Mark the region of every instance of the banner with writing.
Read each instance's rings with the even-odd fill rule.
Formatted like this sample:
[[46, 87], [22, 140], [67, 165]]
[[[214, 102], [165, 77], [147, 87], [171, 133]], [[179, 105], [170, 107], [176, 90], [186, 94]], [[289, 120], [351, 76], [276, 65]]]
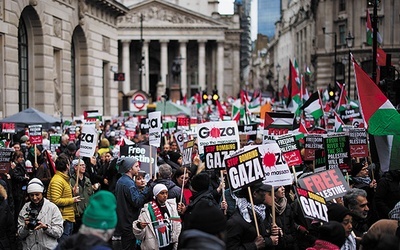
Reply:
[[57, 148], [59, 148], [61, 144], [61, 134], [51, 134], [49, 135], [50, 145], [50, 151], [55, 152]]
[[306, 160], [311, 161], [315, 160], [315, 150], [318, 149], [324, 149], [323, 138], [323, 136], [319, 134], [307, 134], [305, 138], [304, 151], [304, 155], [303, 159]]
[[42, 139], [43, 141], [42, 134], [42, 125], [29, 125], [29, 139], [31, 144], [42, 144]]
[[365, 128], [353, 128], [349, 129], [349, 137], [350, 153], [351, 157], [368, 157], [369, 154], [368, 147], [367, 133]]
[[15, 123], [2, 123], [2, 133], [8, 133], [12, 134], [15, 133]]
[[8, 174], [9, 170], [11, 166], [11, 157], [14, 151], [13, 149], [9, 148], [0, 148], [0, 173], [4, 174]]
[[226, 144], [211, 145], [205, 146], [204, 149], [205, 165], [207, 169], [225, 169], [225, 164], [224, 159], [226, 156], [231, 154], [235, 152], [238, 148], [238, 147], [237, 143], [224, 143]]
[[326, 158], [326, 153], [324, 149], [316, 149], [314, 153], [315, 153], [314, 167], [314, 171], [315, 173], [324, 171], [327, 169]]
[[343, 133], [329, 134], [324, 140], [324, 146], [326, 154], [327, 169], [338, 168], [342, 170], [347, 170], [350, 174], [351, 170], [351, 158], [349, 152], [350, 152], [349, 145], [349, 137]]
[[265, 175], [260, 160], [260, 153], [257, 147], [253, 149], [236, 151], [240, 153], [235, 153], [225, 158], [225, 164], [227, 169], [227, 173], [232, 191], [248, 186], [257, 181], [264, 179]]
[[193, 149], [195, 142], [194, 140], [190, 140], [185, 142], [184, 142], [183, 146], [182, 157], [182, 166], [185, 167], [190, 167], [192, 160], [191, 161], [192, 157]]
[[[203, 123], [198, 125], [197, 136], [198, 139], [199, 153], [202, 154], [204, 153], [204, 147], [208, 145], [214, 145], [228, 143], [239, 143], [239, 134], [237, 124], [235, 121], [221, 121], [219, 122], [209, 122]], [[239, 149], [239, 144], [238, 147]]]
[[287, 135], [279, 136], [276, 140], [276, 141], [280, 148], [286, 161], [288, 166], [299, 165], [303, 162], [301, 156], [300, 151], [297, 145], [295, 136], [290, 134]]
[[350, 188], [339, 168], [334, 168], [305, 177], [298, 180], [298, 185], [302, 188], [315, 193], [324, 197], [328, 201], [340, 197], [344, 196], [345, 194]]
[[328, 216], [327, 212], [328, 210], [325, 198], [315, 193], [308, 190], [303, 189], [299, 187], [296, 187], [296, 194], [303, 213], [304, 217], [314, 220], [329, 222]]
[[[140, 169], [145, 171], [145, 172], [149, 174], [150, 172], [150, 166], [151, 164], [153, 169], [156, 167], [157, 161], [156, 162], [157, 156], [157, 148], [155, 147], [151, 147], [148, 145], [128, 145], [124, 144], [126, 145], [120, 147], [120, 156], [123, 157], [133, 157], [137, 159], [140, 163]], [[150, 147], [152, 151], [151, 154], [151, 159], [150, 156]], [[153, 173], [154, 175], [154, 171], [152, 171]]]
[[161, 115], [161, 111], [155, 111], [157, 112], [152, 112], [148, 114], [149, 134], [149, 145], [155, 146], [156, 147], [160, 147], [161, 143], [162, 130]]
[[80, 151], [80, 156], [85, 157], [90, 157], [94, 155], [98, 140], [98, 135], [97, 130], [95, 124], [84, 124], [82, 128], [81, 138]]
[[256, 122], [255, 124], [243, 125], [238, 125], [238, 127], [239, 135], [243, 134], [248, 136], [248, 139], [256, 141], [257, 131], [258, 124]]

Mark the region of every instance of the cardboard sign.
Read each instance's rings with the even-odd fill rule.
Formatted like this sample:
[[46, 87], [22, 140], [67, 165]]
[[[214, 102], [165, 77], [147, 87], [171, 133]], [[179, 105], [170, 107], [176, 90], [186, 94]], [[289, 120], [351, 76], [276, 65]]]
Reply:
[[[199, 153], [202, 154], [204, 153], [204, 147], [208, 145], [214, 145], [228, 143], [239, 143], [239, 134], [237, 124], [235, 121], [222, 121], [220, 122], [210, 122], [199, 124], [197, 131], [198, 144], [199, 148]], [[238, 147], [239, 149], [239, 144]]]
[[304, 151], [304, 155], [303, 159], [306, 160], [312, 161], [315, 160], [315, 150], [318, 149], [324, 149], [323, 138], [323, 136], [322, 135], [314, 134], [307, 134], [305, 138]]
[[182, 154], [182, 166], [185, 167], [190, 167], [192, 160], [192, 155], [193, 149], [195, 142], [194, 140], [192, 140], [184, 142]]
[[283, 136], [279, 136], [276, 140], [276, 141], [280, 148], [286, 161], [288, 166], [299, 165], [303, 162], [301, 156], [300, 151], [297, 145], [295, 136], [293, 135], [285, 135]]
[[[153, 168], [156, 166], [157, 150], [155, 147], [151, 147], [147, 145], [141, 145], [137, 146], [136, 144], [130, 145], [128, 145], [124, 144], [126, 145], [120, 147], [120, 156], [123, 157], [133, 157], [137, 159], [140, 163], [140, 169], [145, 171], [146, 173], [150, 173], [150, 166], [151, 164]], [[150, 147], [152, 151], [151, 154], [151, 159], [150, 156]]]
[[304, 217], [321, 221], [329, 222], [328, 215], [327, 213], [328, 209], [326, 204], [326, 200], [321, 196], [310, 191], [303, 189], [299, 187], [296, 187], [296, 192]]
[[324, 138], [324, 146], [326, 154], [327, 169], [338, 168], [342, 170], [347, 170], [350, 174], [351, 170], [351, 158], [349, 152], [350, 151], [349, 146], [349, 137], [341, 133], [340, 133]]
[[276, 142], [255, 146], [246, 146], [246, 148], [257, 147], [260, 153], [261, 162], [265, 173], [265, 179], [263, 182], [271, 185], [275, 187], [289, 185], [293, 184], [292, 174], [291, 173], [281, 150]]
[[61, 134], [51, 134], [49, 135], [50, 145], [50, 151], [55, 152], [57, 148], [59, 148], [61, 144]]
[[225, 165], [224, 158], [229, 155], [235, 152], [238, 148], [238, 147], [237, 143], [225, 143], [227, 144], [209, 145], [204, 147], [205, 165], [207, 169], [225, 169]]
[[265, 174], [262, 167], [260, 160], [260, 154], [257, 147], [253, 149], [240, 151], [240, 153], [231, 155], [225, 158], [225, 164], [227, 169], [227, 173], [232, 191], [248, 186], [255, 182], [264, 178]]
[[2, 126], [2, 133], [9, 133], [11, 134], [15, 133], [15, 123], [3, 123]]
[[342, 173], [338, 168], [334, 168], [308, 176], [299, 179], [298, 182], [299, 186], [302, 188], [313, 192], [324, 197], [328, 201], [329, 201], [335, 198], [342, 197], [350, 188], [347, 183]]
[[82, 128], [81, 138], [80, 151], [80, 156], [85, 157], [90, 157], [94, 155], [97, 144], [98, 139], [98, 135], [97, 130], [95, 124], [84, 124]]
[[148, 114], [149, 134], [149, 145], [157, 147], [160, 147], [161, 142], [162, 130], [161, 115], [161, 111], [155, 111], [157, 112], [152, 112]]
[[349, 137], [350, 153], [351, 157], [368, 157], [369, 154], [368, 147], [367, 133], [365, 129], [366, 128], [352, 128], [350, 129], [349, 130]]
[[29, 137], [30, 143], [34, 145], [35, 144], [42, 144], [42, 125], [29, 125]]
[[0, 173], [4, 174], [8, 173], [11, 166], [11, 157], [14, 151], [13, 149], [9, 148], [0, 148]]

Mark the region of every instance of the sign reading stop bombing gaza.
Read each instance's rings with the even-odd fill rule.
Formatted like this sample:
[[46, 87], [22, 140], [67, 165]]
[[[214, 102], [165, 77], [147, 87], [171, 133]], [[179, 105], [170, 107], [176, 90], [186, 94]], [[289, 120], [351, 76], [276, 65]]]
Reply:
[[225, 163], [230, 184], [232, 191], [248, 186], [257, 181], [262, 180], [265, 176], [261, 163], [260, 158], [260, 153], [257, 147], [253, 149], [245, 150], [241, 150], [236, 153], [225, 158]]
[[198, 125], [197, 131], [198, 145], [200, 154], [204, 154], [204, 147], [210, 145], [224, 144], [231, 143], [236, 143], [239, 149], [239, 133], [237, 123], [234, 121], [222, 121], [220, 122], [209, 122]]
[[229, 155], [233, 153], [239, 148], [236, 147], [238, 147], [237, 143], [227, 143], [223, 144], [213, 145], [204, 146], [205, 165], [207, 169], [225, 169], [225, 165], [224, 158]]
[[314, 219], [327, 222], [329, 221], [327, 212], [328, 210], [326, 203], [326, 200], [321, 196], [310, 191], [303, 189], [299, 187], [296, 187], [296, 193], [303, 213], [304, 217], [311, 219]]

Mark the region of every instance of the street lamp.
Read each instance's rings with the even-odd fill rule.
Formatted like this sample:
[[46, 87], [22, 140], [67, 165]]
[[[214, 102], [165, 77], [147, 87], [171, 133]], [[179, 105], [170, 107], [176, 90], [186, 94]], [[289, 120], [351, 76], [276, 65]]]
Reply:
[[336, 75], [337, 71], [336, 73], [337, 61], [337, 36], [336, 32], [325, 32], [325, 27], [323, 27], [322, 30], [323, 30], [323, 34], [328, 35], [334, 35], [334, 86], [336, 86]]
[[[354, 39], [349, 30], [348, 35], [346, 38], [346, 43], [348, 50], [349, 48], [348, 57], [348, 84], [348, 98], [350, 98], [351, 85], [350, 83], [351, 79], [350, 75], [351, 69], [351, 49], [354, 45]], [[356, 84], [354, 87], [354, 97], [356, 94]]]
[[281, 69], [281, 67], [279, 63], [276, 65], [277, 79], [277, 92], [278, 100], [280, 100], [279, 87], [279, 73]]

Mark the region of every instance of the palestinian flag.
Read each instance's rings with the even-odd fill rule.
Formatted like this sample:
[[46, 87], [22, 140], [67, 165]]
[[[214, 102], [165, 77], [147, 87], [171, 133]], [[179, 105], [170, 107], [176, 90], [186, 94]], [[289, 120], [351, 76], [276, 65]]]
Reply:
[[[366, 41], [367, 45], [372, 46], [373, 44], [373, 29], [371, 21], [370, 16], [368, 9], [366, 11]], [[379, 33], [378, 31], [377, 34], [377, 43], [380, 44], [382, 43], [382, 38]]]
[[341, 84], [337, 82], [337, 86], [338, 85], [340, 89], [340, 93], [339, 100], [336, 106], [336, 112], [338, 112], [342, 111], [346, 109], [347, 101], [346, 96], [347, 98], [347, 93], [345, 89], [345, 84]]
[[305, 113], [313, 116], [315, 120], [321, 119], [319, 118], [324, 115], [323, 114], [323, 113], [321, 101], [319, 96], [319, 92], [317, 91], [318, 92], [314, 92], [310, 97], [304, 104], [301, 108]]
[[333, 112], [334, 116], [335, 123], [334, 124], [335, 132], [343, 132], [343, 127], [344, 123], [340, 117], [336, 112]]
[[378, 152], [381, 169], [384, 172], [390, 169], [399, 169], [400, 167], [398, 163], [400, 160], [400, 115], [380, 89], [360, 67], [353, 59], [353, 64], [356, 80], [356, 84], [358, 91], [358, 95], [360, 110], [365, 123], [365, 127], [370, 134], [374, 135], [376, 146]]
[[289, 59], [289, 95], [290, 93], [289, 99], [290, 97], [288, 105], [290, 111], [296, 115], [300, 114], [300, 109], [299, 109], [301, 104], [300, 91], [298, 83], [298, 74], [291, 61]]

